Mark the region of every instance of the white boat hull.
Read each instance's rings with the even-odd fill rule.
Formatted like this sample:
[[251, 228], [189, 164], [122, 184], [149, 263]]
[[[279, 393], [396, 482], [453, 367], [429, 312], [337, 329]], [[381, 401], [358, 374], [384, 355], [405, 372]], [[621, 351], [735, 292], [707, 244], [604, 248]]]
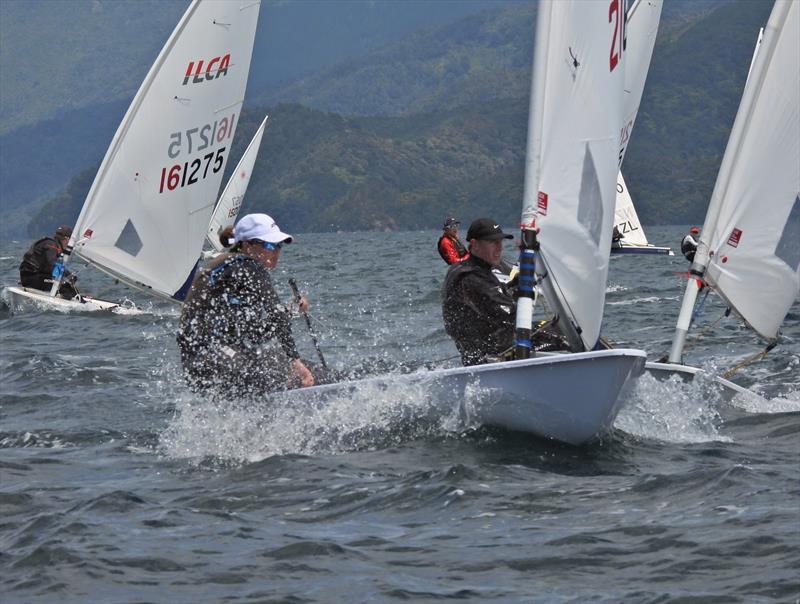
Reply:
[[525, 432], [579, 446], [610, 431], [623, 402], [622, 392], [630, 378], [641, 375], [647, 357], [642, 350], [617, 349], [537, 357], [532, 359], [380, 377], [308, 388], [288, 393], [299, 409], [303, 404], [324, 405], [327, 401], [352, 397], [361, 389], [378, 392], [392, 391], [421, 386], [433, 404], [432, 412], [444, 415], [456, 413], [474, 423]]
[[650, 244], [642, 245], [624, 243], [620, 245], [612, 245], [611, 250], [611, 254], [640, 254], [665, 255], [674, 256], [674, 252], [668, 247], [655, 246]]
[[742, 394], [757, 396], [751, 391], [747, 389], [721, 377], [708, 374], [702, 369], [695, 367], [670, 363], [652, 362], [645, 363], [645, 370], [659, 380], [665, 380], [675, 376], [686, 382], [691, 381], [698, 375], [706, 375], [715, 381], [720, 386], [726, 400], [730, 400], [737, 395]]
[[80, 300], [70, 300], [59, 297], [53, 297], [44, 291], [18, 286], [10, 286], [5, 288], [5, 296], [13, 312], [18, 312], [28, 310], [55, 310], [67, 312], [83, 312], [112, 311], [121, 307], [119, 303], [84, 297]]

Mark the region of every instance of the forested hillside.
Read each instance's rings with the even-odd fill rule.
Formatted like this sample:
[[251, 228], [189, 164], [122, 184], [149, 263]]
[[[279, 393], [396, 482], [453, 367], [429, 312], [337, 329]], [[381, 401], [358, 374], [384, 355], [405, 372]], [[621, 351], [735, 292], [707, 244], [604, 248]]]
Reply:
[[[190, 0], [1, 0], [0, 5], [0, 205], [0, 236], [8, 236], [20, 217], [31, 210], [40, 196], [51, 194], [86, 166], [99, 162], [129, 102]], [[246, 106], [260, 89], [275, 89], [279, 82], [292, 79], [350, 57], [365, 55], [422, 27], [451, 22], [464, 15], [516, 3], [524, 0], [448, 0], [439, 2], [394, 0], [371, 2], [360, 0], [263, 0], [261, 8]]]
[[[270, 118], [245, 201], [244, 211], [265, 211], [280, 217], [281, 223], [290, 229], [312, 231], [387, 229], [400, 230], [439, 225], [443, 211], [466, 216], [485, 212], [487, 205], [506, 220], [516, 221], [522, 192], [523, 163], [526, 131], [517, 124], [526, 111], [525, 101], [516, 100], [464, 108], [459, 111], [400, 118], [348, 118], [286, 103], [269, 111]], [[74, 222], [93, 179], [96, 166], [73, 179], [66, 190], [48, 203], [30, 224], [31, 235], [49, 230], [52, 224]], [[263, 117], [262, 112], [243, 112], [228, 171], [230, 172]]]
[[743, 90], [759, 30], [767, 22], [773, 1], [752, 0], [721, 6], [707, 17], [686, 28], [658, 40], [633, 137], [623, 168], [641, 216], [650, 223], [673, 223], [702, 222]]
[[[266, 107], [249, 107], [242, 117], [230, 169], [266, 111], [272, 114], [245, 204], [245, 211], [261, 210], [273, 213], [294, 230], [410, 229], [438, 226], [443, 214], [453, 212], [465, 218], [489, 211], [508, 224], [516, 221], [521, 199], [534, 7], [523, 5], [470, 15], [446, 26], [430, 29], [375, 52], [370, 59], [351, 60], [281, 90]], [[666, 9], [640, 113], [623, 169], [644, 222], [689, 222], [701, 220], [741, 93], [759, 25], [765, 24], [772, 2], [759, 0], [727, 3], [709, 2], [685, 5], [693, 10]], [[85, 172], [57, 199], [52, 200], [31, 225], [32, 235], [41, 231], [58, 214], [67, 223], [71, 214], [76, 215], [91, 177]], [[322, 107], [339, 102], [338, 112], [312, 110], [294, 103], [277, 103], [280, 97]], [[358, 117], [354, 115], [381, 113], [396, 117]]]
[[[1, 0], [0, 6], [0, 135], [17, 128], [60, 116], [65, 112], [131, 99], [159, 50], [189, 4], [189, 0]], [[361, 0], [263, 0], [254, 52], [255, 60], [249, 83], [252, 93], [353, 56], [359, 56], [392, 42], [420, 28], [452, 21], [466, 14], [525, 0], [449, 0], [442, 2], [365, 1]]]

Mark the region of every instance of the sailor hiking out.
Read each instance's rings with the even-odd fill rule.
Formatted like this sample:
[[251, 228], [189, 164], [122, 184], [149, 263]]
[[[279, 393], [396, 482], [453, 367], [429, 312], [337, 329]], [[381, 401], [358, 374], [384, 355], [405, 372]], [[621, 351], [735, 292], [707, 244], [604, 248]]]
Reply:
[[[53, 237], [44, 237], [34, 242], [26, 252], [19, 267], [20, 279], [20, 284], [25, 287], [50, 292], [54, 280], [53, 271], [65, 249], [73, 230], [68, 226], [59, 226]], [[57, 294], [66, 299], [73, 299], [79, 294], [74, 286], [76, 275], [65, 270], [62, 277], [62, 281]]]
[[[273, 219], [265, 214], [251, 214], [242, 218], [236, 225], [234, 232], [235, 243], [230, 253], [220, 255], [201, 271], [192, 284], [181, 315], [178, 339], [185, 376], [192, 389], [240, 398], [288, 388], [312, 386], [316, 379], [297, 352], [291, 329], [291, 310], [281, 303], [273, 287], [269, 272], [277, 265], [283, 244], [290, 244], [294, 238], [280, 230]], [[307, 299], [300, 297], [300, 310], [305, 311], [308, 307]]]

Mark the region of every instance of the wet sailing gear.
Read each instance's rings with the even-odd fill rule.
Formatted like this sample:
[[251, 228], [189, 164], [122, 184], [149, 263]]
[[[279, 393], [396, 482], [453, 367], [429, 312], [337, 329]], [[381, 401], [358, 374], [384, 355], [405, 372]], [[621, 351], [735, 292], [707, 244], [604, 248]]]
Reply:
[[256, 395], [271, 391], [286, 389], [291, 361], [299, 358], [291, 330], [291, 313], [280, 301], [275, 291], [267, 268], [251, 257], [241, 254], [222, 254], [196, 276], [181, 314], [179, 333], [177, 337], [186, 379], [194, 390], [213, 390], [219, 394], [239, 397]]
[[[43, 237], [32, 244], [25, 254], [19, 268], [21, 286], [49, 292], [54, 281], [53, 276], [53, 270], [64, 250], [58, 241], [51, 237]], [[62, 283], [58, 292], [60, 296], [69, 299], [74, 298], [78, 293], [74, 286], [75, 276], [68, 271], [64, 272]]]
[[442, 290], [442, 308], [445, 330], [454, 340], [464, 365], [474, 365], [486, 362], [486, 357], [500, 355], [514, 344], [516, 302], [507, 286], [499, 282], [492, 272], [492, 265], [477, 257], [472, 256], [463, 262], [453, 265], [448, 271]]

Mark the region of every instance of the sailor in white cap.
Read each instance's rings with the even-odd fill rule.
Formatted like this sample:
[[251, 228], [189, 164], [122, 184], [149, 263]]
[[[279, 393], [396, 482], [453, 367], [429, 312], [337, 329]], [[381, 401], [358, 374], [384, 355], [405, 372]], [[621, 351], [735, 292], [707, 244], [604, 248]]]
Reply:
[[[243, 217], [234, 228], [235, 242], [230, 252], [219, 256], [200, 272], [193, 282], [182, 311], [178, 339], [184, 372], [191, 387], [196, 390], [240, 398], [293, 387], [306, 387], [314, 384], [314, 376], [298, 354], [291, 330], [291, 312], [280, 301], [273, 287], [269, 273], [278, 263], [283, 245], [292, 243], [293, 237], [283, 232], [268, 214], [250, 214]], [[304, 313], [308, 308], [307, 299], [301, 297], [300, 308]]]

